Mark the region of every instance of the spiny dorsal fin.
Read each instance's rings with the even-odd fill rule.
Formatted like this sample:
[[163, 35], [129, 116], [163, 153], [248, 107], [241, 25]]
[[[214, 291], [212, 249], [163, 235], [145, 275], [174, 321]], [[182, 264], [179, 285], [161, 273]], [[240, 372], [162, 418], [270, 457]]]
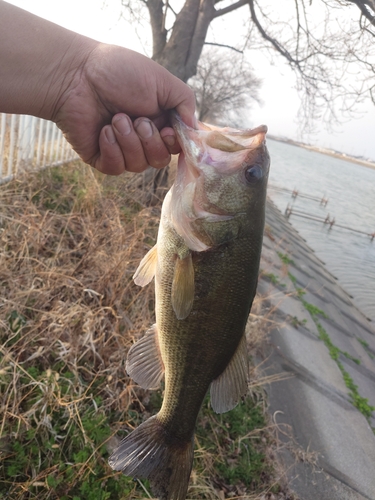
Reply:
[[157, 244], [151, 248], [141, 261], [133, 277], [134, 282], [138, 285], [142, 287], [146, 285], [152, 280], [154, 276], [156, 271], [157, 261]]
[[178, 257], [176, 259], [174, 271], [174, 275], [172, 284], [171, 297], [172, 306], [178, 320], [183, 320], [188, 316], [192, 307], [194, 299], [194, 269], [192, 259], [192, 254], [189, 252], [187, 256], [182, 259]]
[[155, 388], [159, 386], [161, 380], [164, 374], [164, 365], [161, 356], [159, 345], [157, 326], [154, 324], [139, 341], [132, 345], [128, 353], [126, 364], [126, 370], [130, 377], [138, 384], [145, 389]]
[[246, 341], [246, 337], [244, 334], [239, 345], [229, 364], [221, 375], [212, 382], [210, 390], [211, 402], [211, 406], [216, 413], [223, 413], [231, 410], [238, 404], [242, 397], [246, 395], [248, 390], [248, 385], [247, 381], [248, 375], [248, 358]]

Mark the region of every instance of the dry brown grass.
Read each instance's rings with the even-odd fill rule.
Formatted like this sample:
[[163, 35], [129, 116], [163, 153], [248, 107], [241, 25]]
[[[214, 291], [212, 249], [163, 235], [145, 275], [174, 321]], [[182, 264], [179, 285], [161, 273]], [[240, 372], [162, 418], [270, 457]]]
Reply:
[[[108, 451], [114, 444], [116, 432], [136, 426], [160, 405], [161, 393], [144, 391], [134, 385], [125, 372], [127, 348], [154, 322], [154, 297], [152, 285], [142, 289], [134, 285], [131, 278], [141, 258], [154, 243], [160, 214], [160, 205], [147, 207], [143, 176], [127, 175], [115, 179], [103, 178], [81, 163], [21, 177], [0, 188], [0, 389], [1, 393], [0, 424], [0, 498], [21, 499], [103, 500], [108, 499], [151, 498], [147, 483], [135, 482], [111, 471], [106, 462]], [[215, 416], [202, 414], [196, 449], [196, 469], [192, 476], [189, 498], [212, 499], [235, 498], [247, 499], [264, 498], [287, 498], [278, 485], [265, 451], [272, 448], [271, 428], [256, 426], [237, 443], [230, 430], [231, 420]], [[229, 454], [234, 468], [244, 442], [253, 443], [267, 470], [256, 484], [256, 492], [251, 492], [243, 481], [233, 487], [220, 481], [217, 464], [225, 464]], [[251, 347], [256, 348], [263, 340], [267, 320], [262, 317], [260, 306], [255, 305], [253, 316], [250, 320]], [[259, 401], [250, 405], [258, 415], [264, 415], [264, 398], [257, 378], [250, 389]]]

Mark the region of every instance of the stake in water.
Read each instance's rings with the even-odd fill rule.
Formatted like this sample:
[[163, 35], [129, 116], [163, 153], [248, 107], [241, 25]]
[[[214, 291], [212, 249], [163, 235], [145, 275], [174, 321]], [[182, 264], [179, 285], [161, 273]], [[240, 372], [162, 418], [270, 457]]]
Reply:
[[[277, 141], [268, 140], [267, 145], [271, 156], [270, 185], [291, 189], [295, 189], [318, 199], [326, 198], [329, 200], [326, 206], [314, 200], [300, 197], [292, 198], [291, 194], [270, 188], [269, 195], [279, 209], [284, 213], [288, 205], [297, 210], [324, 219], [329, 215], [338, 224], [371, 234], [375, 232], [375, 169]], [[337, 277], [340, 284], [353, 298], [354, 303], [369, 318], [375, 321], [375, 241], [368, 236], [356, 233], [333, 225], [332, 229], [320, 222], [291, 215], [289, 220], [316, 253], [319, 258], [325, 262], [328, 270]]]

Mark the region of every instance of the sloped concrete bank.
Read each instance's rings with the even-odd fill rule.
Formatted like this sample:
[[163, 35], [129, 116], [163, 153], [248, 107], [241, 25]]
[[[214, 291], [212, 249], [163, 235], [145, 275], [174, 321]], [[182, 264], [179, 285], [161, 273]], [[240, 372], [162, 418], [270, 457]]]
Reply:
[[280, 454], [286, 468], [291, 489], [303, 500], [345, 500], [364, 499], [375, 500], [375, 336], [375, 327], [356, 307], [348, 294], [344, 291], [303, 239], [272, 203], [268, 200], [265, 232], [258, 292], [264, 299], [265, 309], [274, 323], [261, 357], [263, 371], [268, 375], [281, 374], [285, 378], [267, 387], [271, 415], [277, 426], [279, 439], [285, 444], [280, 447]]

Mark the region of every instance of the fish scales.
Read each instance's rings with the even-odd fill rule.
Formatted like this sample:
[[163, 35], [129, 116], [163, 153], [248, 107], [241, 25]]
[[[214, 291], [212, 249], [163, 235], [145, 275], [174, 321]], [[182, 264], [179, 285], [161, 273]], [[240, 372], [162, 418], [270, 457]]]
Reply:
[[182, 321], [177, 320], [169, 299], [174, 268], [173, 245], [161, 258], [165, 268], [161, 269], [162, 281], [157, 287], [157, 302], [160, 304], [157, 311], [157, 324], [160, 325], [162, 351], [166, 370], [166, 388], [160, 416], [168, 422], [176, 436], [188, 432], [189, 438], [194, 428], [197, 412], [211, 382], [220, 375], [232, 357], [242, 337], [256, 288], [256, 278], [252, 261], [256, 263], [260, 252], [260, 242], [249, 241], [249, 238], [243, 238], [223, 244], [220, 248], [193, 255], [195, 282], [195, 297], [190, 315]]
[[233, 409], [247, 391], [248, 358], [246, 351], [245, 327], [256, 289], [263, 234], [266, 188], [268, 174], [269, 158], [264, 139], [267, 127], [243, 131], [216, 128], [201, 123], [198, 130], [190, 129], [175, 115], [174, 126], [183, 150], [179, 160], [176, 181], [164, 200], [157, 242], [141, 262], [133, 280], [142, 287], [155, 277], [156, 324], [130, 349], [126, 366], [130, 376], [144, 388], [154, 387], [165, 376], [165, 388], [162, 406], [158, 413], [145, 422], [123, 440], [110, 458], [110, 465], [128, 476], [148, 478], [154, 493], [164, 500], [185, 500], [192, 466], [194, 431], [199, 410], [210, 386], [212, 408], [219, 413]]

